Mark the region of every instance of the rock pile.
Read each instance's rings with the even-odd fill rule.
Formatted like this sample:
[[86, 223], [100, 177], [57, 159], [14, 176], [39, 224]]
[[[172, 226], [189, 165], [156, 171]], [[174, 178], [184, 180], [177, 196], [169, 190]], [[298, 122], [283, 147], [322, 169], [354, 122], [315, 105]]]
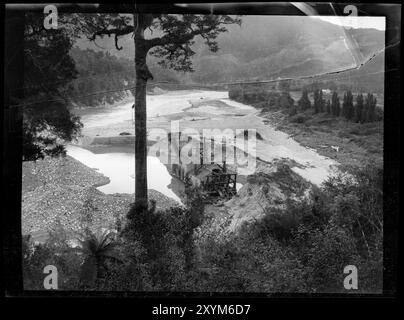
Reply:
[[238, 230], [242, 224], [254, 221], [260, 219], [266, 214], [276, 211], [285, 207], [286, 203], [289, 199], [296, 200], [302, 199], [307, 196], [312, 184], [304, 179], [290, 168], [292, 164], [290, 159], [280, 159], [269, 163], [265, 163], [261, 161], [257, 162], [257, 169], [255, 173], [247, 177], [247, 183], [238, 191], [237, 195], [220, 206], [214, 205], [210, 205], [205, 208], [207, 219], [205, 224], [200, 227], [199, 236], [209, 235], [213, 235], [218, 239]]

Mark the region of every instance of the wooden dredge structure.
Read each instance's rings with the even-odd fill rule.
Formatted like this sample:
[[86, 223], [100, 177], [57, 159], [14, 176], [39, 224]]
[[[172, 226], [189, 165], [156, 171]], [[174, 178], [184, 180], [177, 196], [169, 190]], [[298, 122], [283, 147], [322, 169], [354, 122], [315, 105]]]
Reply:
[[[237, 175], [236, 171], [230, 170], [226, 162], [226, 140], [222, 139], [222, 156], [223, 158], [221, 163], [214, 163], [214, 155], [211, 151], [210, 161], [203, 161], [207, 159], [204, 154], [205, 139], [200, 138], [199, 157], [199, 163], [182, 164], [180, 155], [183, 145], [191, 140], [191, 137], [188, 137], [188, 141], [182, 141], [178, 138], [178, 145], [176, 141], [171, 139], [171, 134], [169, 134], [169, 142], [170, 150], [172, 150], [178, 154], [179, 163], [170, 164], [171, 173], [181, 180], [183, 182], [192, 186], [200, 187], [211, 197], [218, 197], [229, 198], [236, 194]], [[211, 143], [212, 151], [214, 150], [214, 140], [211, 138]], [[236, 157], [236, 148], [234, 145], [234, 157]], [[179, 137], [182, 135], [179, 132]]]
[[226, 166], [220, 168], [223, 170], [213, 169], [211, 174], [207, 176], [205, 181], [203, 184], [203, 189], [211, 196], [218, 196], [226, 198], [230, 198], [237, 193], [236, 185], [237, 181], [237, 173], [230, 173], [226, 171]]

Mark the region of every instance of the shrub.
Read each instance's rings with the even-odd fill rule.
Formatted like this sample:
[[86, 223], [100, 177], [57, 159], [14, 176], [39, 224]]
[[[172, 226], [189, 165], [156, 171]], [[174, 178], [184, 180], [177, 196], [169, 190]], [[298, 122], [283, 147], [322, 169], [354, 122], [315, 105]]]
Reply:
[[33, 244], [29, 236], [23, 238], [22, 254], [23, 256], [23, 278], [25, 290], [44, 290], [43, 284], [44, 276], [43, 270], [45, 265], [54, 265], [58, 271], [58, 288], [62, 290], [74, 290], [80, 288], [80, 282], [79, 278], [80, 272], [80, 267], [83, 261], [82, 257], [77, 254], [74, 249], [70, 247], [62, 230], [58, 230], [58, 233], [51, 233], [49, 238], [44, 244]]
[[295, 115], [291, 117], [290, 121], [294, 123], [305, 123], [306, 121], [306, 117], [303, 115], [298, 115], [300, 114], [296, 115]]
[[300, 292], [305, 291], [306, 287], [302, 266], [296, 255], [287, 247], [270, 237], [264, 239], [252, 234], [250, 229], [246, 228], [242, 232], [234, 236], [230, 236], [225, 242], [220, 242], [210, 239], [204, 242], [202, 246], [201, 262], [206, 270], [203, 279], [203, 291], [258, 292]]
[[[315, 292], [337, 292], [344, 291], [343, 282], [344, 277], [343, 270], [345, 266], [352, 264], [356, 261], [357, 255], [354, 244], [351, 237], [342, 229], [334, 225], [329, 225], [326, 229], [322, 230], [315, 229], [309, 230], [300, 229], [296, 241], [300, 242], [300, 248], [297, 252], [301, 260], [304, 261], [305, 269], [305, 273], [307, 277], [309, 285], [309, 290]], [[304, 242], [304, 250], [301, 250], [302, 244]]]
[[107, 271], [107, 265], [108, 261], [121, 261], [121, 258], [117, 249], [118, 244], [116, 240], [115, 233], [106, 230], [102, 232], [92, 232], [88, 230], [81, 236], [79, 242], [80, 244], [78, 248], [85, 259], [81, 267], [80, 274], [80, 280], [84, 285], [92, 287], [96, 282], [102, 278], [104, 278]]
[[290, 239], [293, 233], [297, 228], [300, 222], [300, 220], [298, 216], [292, 212], [278, 212], [274, 213], [268, 212], [262, 219], [253, 226], [253, 233], [259, 238], [266, 238], [269, 236], [279, 241], [286, 241]]
[[154, 202], [147, 210], [134, 205], [127, 214], [128, 221], [122, 233], [124, 240], [129, 243], [132, 242], [139, 243], [145, 250], [142, 261], [150, 266], [148, 270], [152, 282], [151, 286], [158, 289], [165, 290], [181, 289], [193, 268], [195, 257], [195, 250], [193, 238], [193, 232], [202, 222], [202, 216], [204, 205], [204, 200], [203, 195], [196, 190], [188, 187], [186, 191], [187, 196], [186, 207], [173, 207], [169, 209], [161, 211], [156, 211]]

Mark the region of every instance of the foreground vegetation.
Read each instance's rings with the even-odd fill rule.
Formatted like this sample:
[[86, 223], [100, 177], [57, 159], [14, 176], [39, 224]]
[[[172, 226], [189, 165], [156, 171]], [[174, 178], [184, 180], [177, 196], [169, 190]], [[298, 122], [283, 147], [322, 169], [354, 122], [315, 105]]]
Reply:
[[244, 225], [242, 229], [224, 240], [208, 234], [198, 239], [195, 231], [204, 221], [204, 195], [195, 190], [188, 190], [187, 206], [158, 210], [152, 205], [146, 212], [134, 206], [130, 209], [122, 226], [117, 232], [91, 232], [84, 229], [74, 246], [61, 230], [53, 234], [45, 244], [35, 245], [26, 237], [23, 250], [25, 289], [43, 289], [43, 267], [50, 263], [58, 268], [60, 289], [159, 291], [215, 291], [270, 292], [345, 292], [343, 285], [343, 270], [346, 265], [354, 265], [358, 268], [359, 282], [359, 292], [379, 292], [382, 288], [383, 263], [382, 256], [383, 212], [382, 169], [368, 166], [362, 169], [351, 171], [352, 175], [345, 174], [329, 179], [321, 189], [313, 189], [310, 196], [303, 202], [288, 201], [284, 209], [268, 210], [263, 219]]

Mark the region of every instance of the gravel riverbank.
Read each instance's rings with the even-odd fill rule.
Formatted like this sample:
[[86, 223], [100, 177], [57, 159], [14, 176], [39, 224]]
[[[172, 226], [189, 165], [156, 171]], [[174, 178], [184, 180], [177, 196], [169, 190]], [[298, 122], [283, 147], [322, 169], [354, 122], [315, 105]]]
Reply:
[[[48, 233], [62, 228], [67, 232], [80, 232], [86, 225], [95, 230], [102, 228], [115, 229], [117, 219], [125, 216], [134, 198], [132, 194], [104, 194], [96, 188], [109, 183], [109, 179], [95, 170], [84, 165], [69, 156], [57, 158], [48, 158], [34, 162], [24, 162], [22, 178], [22, 235], [31, 234], [33, 241], [42, 241], [46, 239]], [[156, 201], [157, 207], [162, 209], [177, 205], [175, 201], [154, 190], [149, 190], [149, 197]]]

